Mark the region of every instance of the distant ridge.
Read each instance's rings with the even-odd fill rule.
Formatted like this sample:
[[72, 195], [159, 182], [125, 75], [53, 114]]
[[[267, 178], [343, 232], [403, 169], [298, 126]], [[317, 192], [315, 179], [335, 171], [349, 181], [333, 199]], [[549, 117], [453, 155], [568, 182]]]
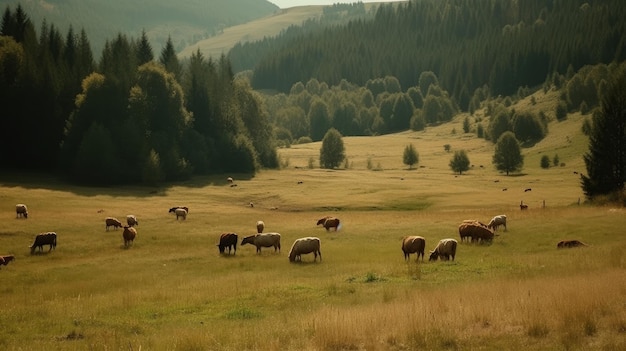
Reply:
[[[117, 0], [79, 0], [49, 1], [0, 0], [0, 7], [3, 12], [8, 7], [14, 9], [20, 4], [39, 32], [44, 19], [48, 25], [54, 25], [64, 36], [71, 25], [77, 34], [84, 28], [90, 40], [94, 56], [98, 59], [106, 40], [111, 40], [120, 33], [132, 38], [139, 38], [143, 29], [145, 30], [156, 57], [170, 35], [176, 50], [181, 50], [190, 44], [215, 34], [225, 28], [267, 16], [279, 10], [278, 6], [266, 0], [239, 0], [235, 1], [225, 0], [178, 0], [174, 2], [169, 0], [152, 0], [148, 2]], [[144, 8], [146, 3], [150, 4], [150, 8]]]

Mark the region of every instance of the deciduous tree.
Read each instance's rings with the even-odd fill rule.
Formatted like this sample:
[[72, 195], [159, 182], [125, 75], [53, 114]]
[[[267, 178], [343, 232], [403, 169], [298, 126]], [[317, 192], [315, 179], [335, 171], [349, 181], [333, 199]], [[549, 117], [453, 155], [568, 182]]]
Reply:
[[465, 150], [457, 150], [454, 154], [449, 164], [450, 168], [455, 172], [458, 172], [460, 176], [464, 171], [469, 170], [470, 161]]
[[496, 144], [493, 159], [493, 163], [498, 170], [506, 172], [507, 177], [511, 171], [513, 172], [521, 170], [523, 166], [523, 156], [521, 153], [521, 149], [518, 141], [515, 137], [514, 133], [509, 131], [502, 134]]
[[345, 158], [345, 151], [344, 144], [342, 138], [342, 136], [336, 129], [332, 128], [327, 131], [322, 141], [322, 146], [320, 150], [320, 167], [330, 169], [336, 168], [342, 163]]

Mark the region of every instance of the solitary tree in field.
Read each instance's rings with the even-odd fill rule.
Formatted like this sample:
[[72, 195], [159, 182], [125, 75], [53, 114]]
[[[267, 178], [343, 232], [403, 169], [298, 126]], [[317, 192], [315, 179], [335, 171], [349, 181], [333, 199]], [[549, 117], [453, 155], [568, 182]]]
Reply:
[[345, 158], [345, 150], [341, 134], [336, 130], [336, 129], [332, 128], [327, 131], [322, 141], [322, 146], [320, 150], [320, 166], [323, 168], [332, 169], [338, 167], [342, 162]]
[[415, 148], [414, 148], [413, 144], [410, 144], [405, 147], [403, 155], [403, 162], [404, 164], [409, 166], [409, 169], [412, 169], [413, 165], [416, 165], [419, 161], [419, 155]]
[[521, 149], [514, 133], [509, 131], [502, 134], [496, 144], [493, 159], [493, 163], [498, 170], [506, 172], [507, 177], [511, 171], [512, 172], [521, 170], [523, 166], [523, 156], [521, 153]]
[[460, 151], [455, 151], [454, 155], [449, 164], [449, 165], [454, 172], [458, 172], [460, 176], [464, 170], [465, 171], [469, 170], [470, 161], [465, 150], [458, 150]]
[[617, 78], [609, 84], [601, 102], [602, 112], [594, 119], [592, 128], [589, 137], [589, 151], [583, 156], [588, 175], [581, 175], [582, 188], [587, 198], [592, 198], [597, 195], [609, 194], [623, 191], [626, 178], [626, 67], [618, 70]]

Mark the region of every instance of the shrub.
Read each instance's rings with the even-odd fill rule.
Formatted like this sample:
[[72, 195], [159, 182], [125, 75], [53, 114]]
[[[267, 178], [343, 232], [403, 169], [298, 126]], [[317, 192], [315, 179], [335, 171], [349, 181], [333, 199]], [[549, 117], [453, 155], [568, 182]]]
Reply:
[[567, 108], [567, 104], [565, 101], [561, 100], [557, 105], [555, 109], [555, 114], [558, 121], [562, 121], [566, 119], [567, 119], [567, 115], [568, 111]]
[[548, 169], [550, 166], [550, 160], [549, 156], [545, 155], [544, 154], [541, 158], [540, 164], [541, 168], [546, 169]]
[[312, 141], [312, 139], [310, 137], [306, 136], [302, 136], [297, 140], [297, 144], [304, 144], [311, 143]]

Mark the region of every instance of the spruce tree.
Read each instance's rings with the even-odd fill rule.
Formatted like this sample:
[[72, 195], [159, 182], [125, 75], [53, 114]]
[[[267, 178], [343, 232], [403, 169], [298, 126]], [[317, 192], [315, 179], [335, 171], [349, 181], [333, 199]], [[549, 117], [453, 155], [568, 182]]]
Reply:
[[419, 160], [419, 155], [412, 143], [410, 144], [405, 147], [403, 155], [403, 162], [404, 164], [409, 166], [409, 169], [412, 169], [413, 165], [414, 165], [418, 164]]
[[622, 66], [614, 76], [618, 77], [610, 83], [601, 101], [602, 113], [595, 118], [589, 138], [589, 151], [583, 156], [588, 175], [581, 175], [581, 183], [583, 191], [588, 199], [600, 195], [623, 191], [626, 178], [626, 67]]

